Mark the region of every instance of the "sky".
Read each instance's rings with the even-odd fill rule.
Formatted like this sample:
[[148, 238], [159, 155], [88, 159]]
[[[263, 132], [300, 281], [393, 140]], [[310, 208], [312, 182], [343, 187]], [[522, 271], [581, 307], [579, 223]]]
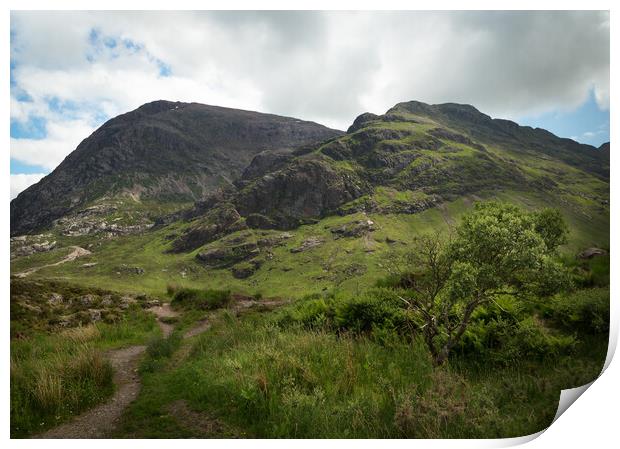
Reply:
[[416, 100], [431, 103], [455, 102], [471, 104], [490, 116], [511, 119], [521, 124], [548, 129], [558, 135], [597, 146], [609, 140], [609, 13], [592, 11], [476, 12], [283, 12], [263, 11], [209, 12], [107, 11], [73, 12], [12, 11], [11, 15], [10, 98], [11, 199], [55, 168], [79, 143], [107, 120], [153, 100], [191, 101], [297, 117], [345, 130], [361, 112], [383, 113], [397, 102]]

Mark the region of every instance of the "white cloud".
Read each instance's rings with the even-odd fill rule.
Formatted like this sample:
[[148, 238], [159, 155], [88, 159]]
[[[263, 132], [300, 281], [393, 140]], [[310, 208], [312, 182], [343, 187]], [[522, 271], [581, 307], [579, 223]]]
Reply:
[[[31, 117], [43, 117], [48, 123], [48, 137], [40, 141], [12, 139], [11, 156], [21, 161], [52, 168], [102, 121], [101, 115], [113, 116], [157, 99], [192, 101], [294, 116], [345, 129], [361, 111], [382, 113], [397, 102], [415, 99], [432, 103], [447, 102], [467, 102], [494, 116], [512, 118], [573, 109], [585, 101], [592, 90], [600, 107], [609, 107], [609, 13], [603, 12], [144, 12], [15, 12], [11, 13], [13, 77], [17, 86], [12, 90], [11, 119], [26, 124]], [[53, 97], [72, 106], [59, 112], [48, 105]], [[161, 62], [171, 67], [170, 76], [160, 76]], [[29, 94], [31, 102], [16, 101], [17, 92]]]
[[46, 175], [42, 173], [37, 174], [10, 174], [10, 190], [11, 200], [24, 190], [31, 185], [36, 183], [42, 179]]
[[11, 138], [10, 144], [11, 148], [11, 157], [19, 161], [27, 164], [40, 166], [47, 169], [52, 170], [84, 139], [88, 137], [95, 129], [93, 126], [82, 120], [70, 120], [72, 121], [57, 122], [55, 121], [47, 123], [47, 137], [44, 139], [29, 139], [23, 138], [19, 139]]

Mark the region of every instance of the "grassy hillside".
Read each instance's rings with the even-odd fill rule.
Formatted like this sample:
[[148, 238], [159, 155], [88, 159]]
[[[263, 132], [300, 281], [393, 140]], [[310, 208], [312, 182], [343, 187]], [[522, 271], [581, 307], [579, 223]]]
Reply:
[[[290, 237], [282, 241], [281, 246], [271, 248], [268, 255], [259, 257], [264, 261], [253, 275], [246, 279], [236, 279], [229, 268], [211, 269], [204, 266], [195, 257], [201, 248], [189, 253], [168, 253], [171, 234], [179, 234], [188, 224], [180, 222], [142, 234], [90, 241], [89, 237], [57, 237], [65, 245], [90, 245], [92, 254], [61, 265], [44, 268], [32, 274], [32, 278], [55, 278], [90, 286], [102, 287], [119, 291], [163, 295], [168, 284], [206, 288], [227, 288], [247, 294], [262, 293], [269, 296], [298, 297], [336, 287], [345, 291], [353, 291], [367, 287], [389, 272], [392, 256], [405, 252], [417, 235], [448, 229], [476, 201], [495, 199], [511, 202], [532, 209], [560, 204], [550, 197], [509, 190], [490, 194], [468, 195], [415, 214], [356, 213], [344, 216], [332, 216], [289, 232]], [[573, 256], [586, 247], [609, 247], [609, 218], [588, 204], [577, 207], [572, 203], [569, 207], [563, 207], [562, 212], [570, 228], [569, 243], [562, 248], [563, 253]], [[30, 267], [43, 265], [60, 260], [66, 255], [66, 247], [49, 252], [15, 259], [10, 266], [12, 274], [19, 273]], [[362, 219], [369, 219], [375, 223], [375, 230], [363, 236], [339, 238], [330, 230]], [[237, 238], [247, 241], [281, 235], [282, 231], [268, 230], [247, 230], [237, 232], [207, 245], [206, 248], [225, 246], [227, 241]], [[386, 205], [409, 199], [406, 192], [381, 189], [373, 197], [378, 203]], [[310, 237], [323, 241], [320, 245], [299, 253], [291, 253]], [[143, 275], [128, 271], [125, 267], [138, 267], [144, 270]], [[87, 269], [84, 264], [97, 264]]]

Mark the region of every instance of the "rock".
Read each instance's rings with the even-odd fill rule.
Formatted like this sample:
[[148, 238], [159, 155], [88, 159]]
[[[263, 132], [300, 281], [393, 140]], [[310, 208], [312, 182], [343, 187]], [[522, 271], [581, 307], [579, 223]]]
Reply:
[[159, 307], [161, 304], [160, 300], [152, 299], [151, 300], [147, 300], [145, 303], [146, 308]]
[[365, 112], [360, 115], [356, 118], [351, 126], [347, 129], [347, 133], [350, 134], [368, 125], [370, 122], [379, 120], [381, 117], [373, 113]]
[[[56, 241], [50, 243], [48, 240], [38, 243], [33, 243], [29, 245], [16, 246], [11, 248], [11, 258], [18, 257], [27, 256], [38, 253], [42, 252], [46, 252], [56, 248]], [[26, 242], [26, 239], [21, 239], [11, 242], [16, 243]]]
[[223, 202], [193, 221], [190, 227], [172, 242], [171, 252], [175, 253], [191, 251], [204, 245], [214, 241], [228, 234], [248, 228], [233, 205], [227, 202]]
[[254, 157], [249, 165], [244, 171], [241, 178], [244, 181], [250, 181], [259, 177], [263, 176], [267, 173], [276, 170], [280, 168], [288, 162], [293, 159], [294, 155], [289, 151], [280, 151], [268, 150], [260, 153]]
[[89, 312], [90, 319], [92, 322], [96, 322], [101, 321], [102, 317], [101, 314], [101, 310], [97, 309], [88, 309], [88, 314]]
[[112, 305], [114, 303], [111, 295], [104, 295], [101, 301], [101, 305], [108, 307]]
[[99, 264], [96, 262], [92, 262], [90, 263], [86, 263], [82, 264], [82, 267], [85, 268], [90, 268], [95, 266]]
[[51, 305], [57, 305], [62, 304], [64, 300], [63, 296], [57, 293], [52, 293], [50, 297], [47, 302]]
[[137, 304], [137, 300], [134, 298], [130, 296], [123, 296], [120, 301], [120, 303], [119, 307], [124, 310], [128, 309], [131, 305]]
[[579, 252], [578, 258], [583, 259], [590, 259], [597, 256], [607, 255], [608, 254], [605, 250], [598, 248], [593, 247], [585, 250], [580, 253]]
[[319, 246], [323, 244], [324, 240], [318, 237], [310, 237], [306, 239], [305, 239], [299, 247], [293, 248], [289, 251], [292, 253], [297, 253], [306, 251]]
[[231, 270], [234, 277], [238, 279], [243, 279], [247, 278], [251, 276], [259, 269], [263, 262], [259, 260], [254, 260], [250, 262], [243, 262], [233, 266]]
[[256, 213], [250, 213], [246, 218], [246, 222], [247, 226], [253, 229], [277, 229], [278, 225], [276, 221], [262, 214]]
[[85, 306], [93, 305], [96, 301], [96, 296], [91, 294], [87, 294], [82, 296], [78, 299], [79, 303]]
[[59, 317], [58, 317], [56, 322], [54, 323], [58, 326], [62, 328], [65, 328], [70, 326], [73, 318], [73, 316], [69, 315], [64, 315]]
[[331, 233], [335, 234], [336, 238], [345, 237], [359, 237], [377, 229], [373, 221], [368, 219], [364, 219], [342, 225], [331, 229]]
[[275, 247], [283, 245], [285, 241], [289, 239], [293, 236], [291, 233], [286, 232], [278, 235], [265, 237], [261, 238], [257, 240], [257, 245], [261, 248], [268, 248]]
[[118, 274], [137, 275], [141, 275], [145, 273], [144, 269], [140, 267], [135, 267], [129, 266], [125, 264], [123, 264], [116, 268]]
[[[259, 178], [238, 193], [234, 201], [240, 214], [246, 218], [255, 213], [269, 218], [268, 227], [285, 230], [295, 228], [302, 224], [313, 223], [337, 209], [341, 205], [350, 201], [370, 191], [370, 186], [358, 177], [354, 171], [341, 169], [318, 157], [296, 158], [280, 170], [266, 174]], [[265, 225], [256, 218], [255, 225]]]
[[196, 258], [207, 266], [221, 268], [229, 267], [244, 260], [257, 256], [261, 252], [256, 243], [251, 242], [247, 242], [233, 246], [225, 246], [212, 248], [199, 252], [196, 256]]

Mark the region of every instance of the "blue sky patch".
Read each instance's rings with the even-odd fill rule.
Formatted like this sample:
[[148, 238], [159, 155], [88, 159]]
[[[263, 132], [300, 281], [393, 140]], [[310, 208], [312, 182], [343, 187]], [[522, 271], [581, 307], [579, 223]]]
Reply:
[[34, 165], [26, 164], [15, 159], [11, 158], [10, 161], [10, 170], [11, 174], [32, 174], [45, 173], [49, 173], [50, 170], [40, 166]]
[[609, 110], [603, 110], [599, 108], [592, 91], [587, 101], [575, 110], [567, 112], [552, 112], [533, 117], [525, 117], [517, 121], [522, 125], [527, 125], [545, 129], [561, 137], [565, 137], [573, 139], [581, 143], [593, 145], [597, 147], [610, 140], [610, 121]]

